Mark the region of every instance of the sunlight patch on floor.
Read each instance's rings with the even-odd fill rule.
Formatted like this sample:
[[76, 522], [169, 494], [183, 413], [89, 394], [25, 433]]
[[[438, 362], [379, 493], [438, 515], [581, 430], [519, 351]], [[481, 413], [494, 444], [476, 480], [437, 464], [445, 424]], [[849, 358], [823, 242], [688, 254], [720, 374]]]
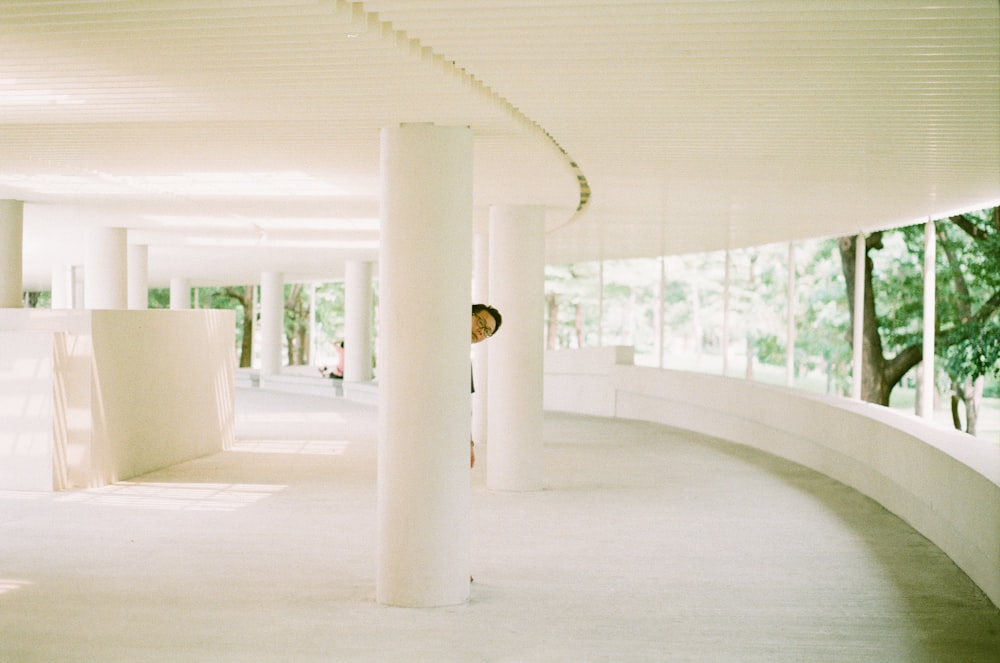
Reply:
[[94, 505], [163, 510], [194, 511], [233, 511], [257, 502], [285, 489], [286, 485], [253, 484], [173, 483], [121, 482], [112, 485], [78, 492], [59, 498], [59, 502], [80, 502]]
[[6, 491], [0, 490], [0, 500], [24, 501], [38, 499], [51, 494], [46, 492], [28, 491]]
[[344, 415], [336, 412], [276, 412], [241, 414], [236, 417], [239, 422], [258, 423], [293, 423], [297, 424], [308, 423], [343, 423], [348, 420]]
[[252, 453], [289, 454], [316, 455], [343, 455], [350, 443], [346, 440], [320, 440], [249, 439], [245, 440], [237, 440], [231, 450]]
[[4, 578], [0, 578], [0, 595], [10, 592], [28, 585], [34, 584], [29, 581]]

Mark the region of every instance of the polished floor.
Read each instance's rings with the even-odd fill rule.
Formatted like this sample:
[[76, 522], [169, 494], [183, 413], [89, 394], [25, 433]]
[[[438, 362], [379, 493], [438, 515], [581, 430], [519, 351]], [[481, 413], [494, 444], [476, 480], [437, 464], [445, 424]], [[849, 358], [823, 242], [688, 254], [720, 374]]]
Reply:
[[595, 661], [1000, 662], [1000, 610], [936, 547], [876, 503], [821, 475], [758, 452], [651, 424], [548, 413], [545, 420], [546, 490], [524, 494], [486, 491], [482, 465], [473, 471], [473, 553], [475, 576], [470, 603], [452, 608], [406, 609], [379, 606], [374, 601], [375, 408], [337, 399], [240, 388], [237, 398], [237, 448], [107, 488], [54, 494], [0, 493], [0, 662], [11, 663], [410, 661], [586, 662]]

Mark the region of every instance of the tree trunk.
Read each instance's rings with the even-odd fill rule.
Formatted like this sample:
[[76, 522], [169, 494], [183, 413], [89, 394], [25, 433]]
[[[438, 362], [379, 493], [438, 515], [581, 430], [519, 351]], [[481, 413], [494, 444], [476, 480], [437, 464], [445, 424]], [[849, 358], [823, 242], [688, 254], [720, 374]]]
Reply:
[[240, 357], [239, 364], [240, 368], [249, 368], [252, 364], [253, 331], [255, 320], [255, 285], [247, 285], [241, 291], [236, 288], [228, 288], [224, 291], [226, 295], [238, 301], [243, 308], [242, 333]]
[[951, 399], [952, 421], [955, 429], [962, 430], [961, 419], [959, 408], [959, 403], [964, 404], [966, 416], [966, 424], [963, 430], [974, 437], [977, 433], [979, 406], [981, 402], [984, 385], [984, 377], [981, 376], [975, 380], [967, 379], [961, 382], [953, 382], [953, 391]]
[[307, 301], [303, 294], [303, 284], [293, 284], [289, 289], [284, 308], [288, 322], [285, 327], [288, 361], [288, 365], [303, 365], [308, 362], [309, 320], [311, 311]]
[[[890, 360], [884, 354], [878, 329], [878, 320], [875, 309], [871, 259], [867, 255], [870, 249], [882, 248], [882, 232], [877, 232], [868, 237], [865, 244], [864, 307], [862, 359], [862, 400], [888, 406], [892, 390], [905, 374], [922, 361], [922, 344], [916, 344], [905, 348]], [[838, 246], [842, 261], [842, 268], [845, 279], [852, 329], [855, 314], [854, 307], [854, 285], [856, 242], [854, 236], [838, 238]]]
[[[862, 384], [861, 394], [864, 401], [888, 405], [891, 385], [885, 385], [884, 374], [885, 359], [878, 330], [878, 322], [875, 311], [872, 272], [873, 262], [867, 254], [869, 247], [881, 247], [881, 234], [877, 233], [867, 238], [865, 248], [864, 303], [863, 307]], [[854, 309], [855, 277], [855, 260], [857, 243], [854, 236], [838, 238], [838, 246], [842, 261], [842, 270], [845, 278], [852, 330], [856, 313]], [[850, 340], [853, 344], [853, 335]]]

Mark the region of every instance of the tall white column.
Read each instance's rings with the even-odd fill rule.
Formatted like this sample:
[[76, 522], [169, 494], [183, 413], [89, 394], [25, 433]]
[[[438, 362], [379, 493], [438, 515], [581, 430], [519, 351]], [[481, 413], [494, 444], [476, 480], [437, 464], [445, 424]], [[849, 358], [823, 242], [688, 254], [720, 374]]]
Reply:
[[72, 267], [65, 264], [57, 264], [52, 267], [51, 274], [51, 309], [72, 309], [72, 290], [73, 286]]
[[925, 225], [923, 280], [922, 362], [921, 385], [918, 415], [931, 420], [934, 414], [933, 410], [935, 365], [936, 275], [936, 225], [933, 220], [929, 220]]
[[310, 310], [308, 335], [309, 341], [309, 363], [316, 365], [318, 354], [318, 332], [317, 285], [316, 281], [309, 282], [309, 312]]
[[852, 360], [852, 376], [851, 397], [860, 401], [862, 395], [864, 324], [865, 282], [866, 268], [866, 239], [864, 233], [859, 233], [856, 238], [856, 242], [854, 290], [854, 314], [852, 336], [853, 355]]
[[665, 255], [660, 255], [658, 259], [659, 265], [659, 282], [657, 292], [657, 307], [654, 313], [654, 324], [657, 336], [655, 345], [657, 356], [657, 365], [659, 369], [664, 369], [665, 339], [665, 303], [667, 282], [666, 277], [666, 272]]
[[[481, 450], [485, 450], [488, 439], [487, 423], [488, 419], [488, 385], [489, 341], [472, 346], [472, 363], [476, 389], [472, 397], [472, 436]], [[473, 260], [472, 302], [490, 304], [489, 285], [489, 257], [488, 226], [474, 232]]]
[[598, 267], [598, 291], [597, 295], [598, 301], [597, 330], [597, 347], [603, 347], [603, 330], [604, 308], [604, 298], [605, 282], [604, 273], [605, 261], [603, 257], [599, 260]]
[[491, 303], [503, 316], [503, 327], [489, 342], [494, 360], [489, 375], [487, 469], [487, 484], [490, 489], [519, 491], [540, 490], [543, 486], [543, 454], [542, 425], [543, 421], [544, 293], [545, 214], [542, 206], [498, 206], [491, 209], [490, 234], [490, 285]]
[[148, 247], [144, 245], [133, 245], [128, 246], [127, 260], [128, 264], [128, 309], [144, 310], [148, 308]]
[[786, 323], [787, 327], [786, 338], [786, 372], [785, 381], [787, 386], [793, 386], [795, 374], [795, 360], [796, 326], [795, 306], [797, 298], [796, 291], [796, 272], [794, 243], [789, 241], [787, 263], [788, 281], [786, 303]]
[[373, 267], [370, 261], [347, 261], [345, 268], [345, 289], [344, 380], [355, 382], [371, 381], [372, 377], [372, 345], [371, 341], [372, 319], [372, 281]]
[[0, 200], [0, 308], [21, 308], [23, 304], [23, 202], [16, 200]]
[[260, 376], [276, 375], [280, 373], [283, 364], [281, 354], [284, 325], [284, 274], [277, 272], [264, 272], [261, 278], [260, 301]]
[[721, 347], [722, 375], [727, 377], [728, 373], [729, 345], [730, 317], [731, 264], [731, 253], [729, 248], [726, 248], [724, 258], [723, 308], [723, 317], [721, 335]]
[[85, 293], [86, 273], [85, 266], [81, 265], [74, 265], [69, 268], [69, 272], [68, 276], [69, 280], [70, 304], [70, 308], [75, 309], [85, 309]]
[[87, 309], [126, 309], [128, 304], [127, 233], [125, 228], [106, 227], [92, 229], [87, 235], [85, 266], [84, 302]]
[[191, 287], [188, 279], [181, 277], [173, 277], [170, 281], [170, 292], [169, 305], [170, 309], [176, 310], [191, 309]]
[[473, 136], [470, 129], [415, 124], [383, 129], [381, 136], [382, 190], [379, 319], [378, 555], [376, 573], [377, 602], [410, 608], [460, 604], [468, 600], [470, 569], [469, 366], [470, 344], [469, 282], [471, 273]]

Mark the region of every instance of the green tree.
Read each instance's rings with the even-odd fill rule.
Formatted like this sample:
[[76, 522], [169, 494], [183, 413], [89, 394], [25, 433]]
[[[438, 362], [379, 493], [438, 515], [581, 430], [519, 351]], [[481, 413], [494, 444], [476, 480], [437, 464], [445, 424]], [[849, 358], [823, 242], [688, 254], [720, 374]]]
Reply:
[[308, 296], [303, 283], [285, 285], [284, 320], [288, 366], [303, 365], [310, 363], [310, 344], [309, 340], [311, 308]]
[[599, 277], [600, 264], [593, 262], [553, 266], [546, 266], [545, 298], [546, 302], [546, 348], [551, 350], [563, 347], [583, 347], [596, 344]]
[[[953, 385], [964, 385], [996, 367], [995, 337], [986, 337], [997, 325], [996, 316], [1000, 303], [1000, 224], [996, 207], [976, 213], [958, 215], [936, 222], [936, 233], [940, 250], [937, 257], [937, 315], [936, 354], [943, 356]], [[891, 391], [909, 371], [922, 361], [922, 344], [920, 338], [922, 289], [920, 271], [922, 256], [921, 228], [873, 233], [865, 241], [865, 290], [864, 311], [862, 397], [867, 401], [888, 405]], [[855, 237], [845, 237], [838, 240], [849, 308], [853, 321]], [[885, 248], [890, 239], [902, 238], [905, 251], [895, 251], [893, 260], [875, 272], [872, 254]], [[955, 402], [964, 401], [967, 409], [967, 432], [975, 434], [977, 404], [973, 393], [964, 388], [954, 394]]]
[[255, 318], [255, 285], [231, 286], [217, 288], [199, 288], [199, 300], [201, 307], [206, 308], [234, 310], [236, 314], [236, 342], [239, 349], [239, 365], [242, 369], [252, 366], [253, 333]]
[[827, 393], [846, 394], [849, 387], [849, 370], [851, 363], [851, 353], [849, 341], [849, 312], [844, 299], [844, 288], [840, 276], [841, 268], [837, 253], [837, 243], [834, 239], [815, 242], [801, 242], [796, 247], [797, 277], [796, 291], [799, 309], [796, 318], [796, 371], [810, 372], [820, 368], [825, 376]]

